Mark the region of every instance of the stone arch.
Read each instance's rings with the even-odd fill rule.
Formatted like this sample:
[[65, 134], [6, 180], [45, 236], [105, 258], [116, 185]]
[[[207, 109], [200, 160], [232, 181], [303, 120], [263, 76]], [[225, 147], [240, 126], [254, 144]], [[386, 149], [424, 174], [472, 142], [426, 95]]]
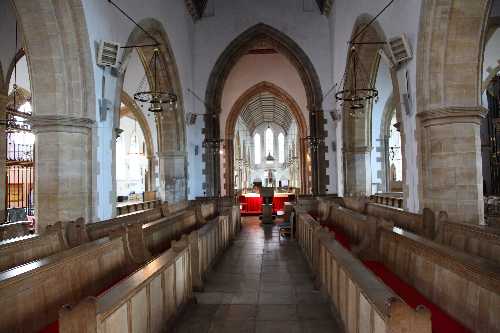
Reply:
[[[368, 102], [365, 106], [363, 114], [358, 117], [353, 117], [349, 115], [349, 106], [346, 102], [343, 107], [343, 133], [344, 177], [346, 195], [365, 195], [369, 194], [371, 190], [370, 174], [370, 154], [372, 149], [371, 126], [373, 102]], [[386, 46], [371, 44], [367, 45], [356, 45], [356, 49], [361, 69], [356, 78], [358, 82], [364, 82], [367, 88], [371, 88], [375, 87], [379, 67], [381, 58], [378, 52], [381, 48], [387, 52]], [[382, 42], [386, 40], [385, 34], [378, 21], [374, 21], [364, 32], [357, 36], [356, 42]], [[353, 38], [374, 18], [366, 13], [358, 17], [353, 27], [351, 38]], [[398, 85], [394, 70], [391, 68], [391, 76], [394, 98], [399, 99]], [[346, 70], [350, 69], [352, 65], [349, 61], [352, 50], [349, 50], [347, 55]], [[395, 103], [398, 114], [398, 120], [401, 121], [401, 111], [398, 103]], [[352, 175], [345, 174], [350, 170], [352, 171]], [[350, 84], [350, 78], [346, 78], [348, 84]]]
[[[81, 217], [88, 221], [94, 216], [93, 212], [92, 153], [92, 132], [96, 111], [92, 55], [83, 6], [81, 0], [70, 0], [61, 2], [41, 1], [13, 0], [12, 4], [22, 31], [31, 84], [32, 104], [33, 109], [32, 126], [37, 142], [35, 162], [35, 194], [37, 231], [44, 231], [46, 225], [63, 220], [72, 220]], [[52, 142], [66, 142], [68, 145], [56, 145]], [[67, 184], [73, 184], [69, 190]]]
[[[417, 56], [417, 115], [419, 119], [417, 124], [419, 161], [419, 190], [420, 206], [438, 210], [446, 210], [451, 220], [459, 222], [484, 223], [484, 204], [482, 188], [482, 167], [479, 131], [480, 121], [486, 112], [481, 106], [481, 76], [486, 29], [492, 0], [469, 1], [451, 0], [425, 0], [422, 6]], [[460, 193], [460, 196], [454, 196], [449, 193]], [[460, 147], [459, 152], [453, 147]], [[455, 144], [445, 144], [451, 141]]]
[[154, 150], [153, 139], [151, 131], [147, 122], [147, 120], [140, 108], [132, 97], [129, 96], [126, 92], [122, 92], [121, 96], [121, 100], [128, 110], [133, 114], [140, 126], [144, 136], [146, 144], [146, 153], [148, 158], [152, 158], [154, 154]]
[[[160, 177], [160, 196], [162, 200], [173, 202], [187, 199], [187, 166], [186, 143], [186, 126], [185, 128], [183, 93], [178, 70], [173, 51], [171, 47], [167, 33], [164, 28], [162, 23], [152, 18], [140, 20], [140, 25], [160, 42], [159, 48], [161, 52], [160, 61], [160, 87], [164, 90], [172, 90], [178, 97], [177, 105], [174, 112], [167, 110], [155, 116], [157, 130], [159, 171]], [[149, 68], [149, 61], [152, 56], [154, 47], [136, 48], [140, 58], [150, 85], [153, 81], [152, 68]], [[135, 28], [128, 39], [127, 45], [151, 44], [152, 40], [141, 29]], [[126, 49], [124, 56], [124, 63], [129, 58], [133, 49]], [[123, 86], [123, 82], [119, 85], [120, 93]]]
[[[233, 105], [227, 119], [225, 127], [225, 136], [224, 140], [227, 154], [225, 160], [225, 179], [226, 193], [231, 195], [234, 191], [234, 180], [233, 176], [234, 172], [233, 155], [233, 142], [235, 135], [235, 129], [237, 120], [243, 108], [252, 98], [261, 93], [268, 92], [280, 99], [287, 105], [297, 123], [297, 126], [300, 138], [304, 138], [308, 132], [306, 120], [298, 104], [293, 97], [288, 94], [285, 90], [274, 84], [269, 82], [263, 81], [247, 89], [236, 101]], [[301, 162], [301, 192], [304, 193], [307, 186], [307, 180], [310, 178], [307, 174], [307, 168], [304, 162]], [[300, 155], [300, 160], [305, 162], [306, 150], [303, 140], [300, 140], [300, 145], [299, 149]]]
[[[310, 130], [309, 135], [324, 138], [324, 120], [322, 108], [322, 90], [318, 75], [309, 57], [295, 41], [280, 31], [266, 24], [260, 23], [251, 27], [242, 33], [231, 42], [219, 57], [214, 66], [208, 80], [205, 98], [207, 106], [204, 134], [206, 138], [215, 139], [220, 139], [219, 115], [221, 108], [221, 101], [225, 83], [231, 70], [243, 55], [258, 41], [264, 40], [287, 58], [297, 70], [305, 88], [310, 120]], [[313, 164], [313, 187], [313, 193], [324, 193], [328, 180], [326, 175], [325, 148], [323, 143], [312, 156]], [[219, 173], [220, 169], [220, 157], [209, 152], [204, 155], [205, 167], [205, 174], [207, 178], [208, 194], [217, 195], [220, 191]]]

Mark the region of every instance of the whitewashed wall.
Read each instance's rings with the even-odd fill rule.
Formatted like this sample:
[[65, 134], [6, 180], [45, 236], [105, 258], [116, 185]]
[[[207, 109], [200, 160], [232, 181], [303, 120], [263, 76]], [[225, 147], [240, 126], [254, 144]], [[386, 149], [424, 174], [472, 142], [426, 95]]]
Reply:
[[[167, 34], [173, 51], [183, 89], [184, 105], [187, 111], [192, 109], [193, 101], [187, 94], [187, 88], [191, 86], [193, 78], [192, 67], [192, 42], [193, 26], [192, 19], [187, 13], [184, 1], [180, 0], [148, 0], [147, 3], [131, 0], [123, 0], [118, 2], [123, 9], [138, 21], [149, 18], [154, 18], [162, 23]], [[101, 96], [103, 74], [105, 78], [105, 98], [116, 104], [121, 101], [116, 100], [117, 84], [117, 77], [108, 70], [104, 71], [95, 64], [95, 57], [98, 41], [105, 39], [125, 44], [135, 26], [106, 1], [96, 0], [83, 0], [84, 7], [94, 59], [94, 76], [97, 107]], [[111, 155], [114, 149], [112, 110], [116, 107], [113, 104], [105, 119], [98, 114], [96, 118], [98, 119], [94, 136], [94, 185], [95, 189], [94, 206], [94, 220], [108, 219], [112, 216], [116, 200], [113, 187], [113, 165]], [[142, 79], [142, 73], [140, 77], [134, 78], [138, 82]], [[129, 90], [134, 85], [130, 83]], [[141, 71], [135, 71], [138, 75]], [[130, 82], [135, 80], [131, 77]]]

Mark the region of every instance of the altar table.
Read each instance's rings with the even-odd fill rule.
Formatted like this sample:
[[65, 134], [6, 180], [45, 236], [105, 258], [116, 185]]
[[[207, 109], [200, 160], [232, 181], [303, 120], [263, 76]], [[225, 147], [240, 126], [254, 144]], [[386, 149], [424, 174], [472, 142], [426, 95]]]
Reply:
[[[253, 215], [262, 213], [262, 206], [263, 200], [260, 194], [256, 193], [246, 193], [248, 194], [241, 195], [239, 199], [240, 203], [240, 210], [241, 214], [246, 215]], [[294, 201], [295, 195], [291, 193], [275, 193], [273, 199], [273, 213], [284, 212], [284, 202]]]

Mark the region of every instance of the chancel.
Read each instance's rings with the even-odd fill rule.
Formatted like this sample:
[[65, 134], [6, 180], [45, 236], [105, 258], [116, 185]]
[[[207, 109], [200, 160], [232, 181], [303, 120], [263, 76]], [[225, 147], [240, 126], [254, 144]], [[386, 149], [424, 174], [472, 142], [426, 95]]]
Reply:
[[5, 141], [0, 146], [0, 321], [0, 332], [84, 333], [229, 332], [362, 332], [413, 333], [500, 332], [500, 0], [166, 0], [162, 1], [106, 0], [0, 0], [0, 135]]

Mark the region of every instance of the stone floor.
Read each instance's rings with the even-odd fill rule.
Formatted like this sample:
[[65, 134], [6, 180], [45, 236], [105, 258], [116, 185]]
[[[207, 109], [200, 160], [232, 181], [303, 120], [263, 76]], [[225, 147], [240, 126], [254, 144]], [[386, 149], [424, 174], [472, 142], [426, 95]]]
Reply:
[[310, 271], [306, 261], [295, 241], [283, 240], [279, 241], [277, 228], [269, 226], [263, 227], [257, 217], [245, 217], [242, 222], [243, 227], [239, 236], [225, 253], [209, 275], [203, 292], [196, 293], [197, 303], [190, 306], [179, 321], [174, 332], [201, 332], [233, 333], [240, 332], [277, 333], [281, 332], [294, 333], [310, 332], [319, 333], [340, 331], [329, 310], [329, 306], [319, 292], [314, 290]]

